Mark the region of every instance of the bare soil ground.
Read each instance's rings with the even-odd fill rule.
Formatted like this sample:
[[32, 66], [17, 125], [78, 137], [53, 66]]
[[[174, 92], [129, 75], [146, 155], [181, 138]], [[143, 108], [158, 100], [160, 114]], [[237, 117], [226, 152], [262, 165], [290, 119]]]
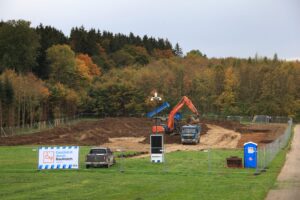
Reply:
[[241, 133], [242, 136], [238, 143], [237, 147], [243, 147], [243, 143], [251, 141], [256, 143], [260, 146], [270, 143], [276, 139], [281, 135], [282, 135], [287, 127], [287, 124], [252, 124], [246, 126], [240, 127], [240, 128], [236, 130]]
[[[0, 145], [88, 145], [99, 145], [108, 146], [114, 149], [122, 148], [127, 150], [136, 151], [149, 151], [149, 137], [152, 124], [153, 126], [153, 121], [145, 118], [136, 118], [121, 117], [117, 118], [108, 118], [100, 119], [97, 121], [83, 121], [71, 126], [59, 127], [33, 134], [0, 138]], [[173, 135], [173, 136], [165, 134], [166, 151], [187, 150], [199, 150], [207, 148], [231, 148], [242, 147], [245, 142], [252, 141], [262, 145], [272, 141], [284, 132], [286, 126], [281, 124], [255, 125], [242, 125], [236, 122], [222, 121], [202, 121], [199, 123], [202, 128], [200, 144], [196, 145], [181, 145], [179, 135]]]

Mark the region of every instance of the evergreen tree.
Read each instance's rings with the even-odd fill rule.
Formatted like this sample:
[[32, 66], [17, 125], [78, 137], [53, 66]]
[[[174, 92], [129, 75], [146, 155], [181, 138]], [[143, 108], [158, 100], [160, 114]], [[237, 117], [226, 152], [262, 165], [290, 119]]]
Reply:
[[278, 62], [278, 56], [276, 52], [273, 57], [273, 61], [274, 63]]
[[73, 51], [77, 53], [85, 53], [87, 54], [91, 52], [89, 52], [88, 41], [88, 33], [82, 25], [80, 28], [76, 27], [71, 29], [70, 40], [70, 44]]
[[3, 106], [5, 99], [4, 88], [4, 86], [1, 79], [0, 81], [0, 128], [2, 127], [3, 123]]
[[14, 90], [12, 84], [8, 78], [6, 77], [4, 82], [3, 89], [2, 88], [4, 95], [4, 104], [7, 106], [11, 105], [12, 103], [13, 105], [14, 95]]
[[39, 37], [33, 28], [30, 27], [30, 22], [22, 20], [17, 21], [11, 20], [3, 24], [0, 28], [0, 72], [7, 68], [16, 70], [18, 72], [26, 72], [31, 71], [36, 65], [37, 52], [39, 45], [40, 47], [39, 41]]
[[60, 31], [53, 27], [49, 26], [45, 26], [45, 27], [41, 24], [36, 28], [36, 32], [39, 34], [40, 38], [40, 43], [39, 54], [37, 58], [38, 65], [37, 66], [34, 70], [35, 74], [37, 74], [40, 78], [45, 79], [49, 78], [50, 71], [50, 67], [49, 64], [46, 59], [46, 50], [52, 46], [52, 45], [61, 44], [67, 44], [67, 39], [65, 35]]

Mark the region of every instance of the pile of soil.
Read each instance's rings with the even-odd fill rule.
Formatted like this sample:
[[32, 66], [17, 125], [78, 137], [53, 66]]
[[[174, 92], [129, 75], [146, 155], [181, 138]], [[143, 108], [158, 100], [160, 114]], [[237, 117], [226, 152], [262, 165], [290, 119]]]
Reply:
[[[120, 138], [124, 137], [137, 138], [142, 138], [134, 144], [149, 144], [151, 128], [155, 123], [151, 119], [130, 117], [118, 117], [116, 118], [106, 118], [95, 121], [83, 121], [71, 126], [58, 127], [32, 134], [18, 136], [4, 137], [0, 137], [0, 146], [8, 145], [87, 145], [85, 146], [107, 144], [111, 142], [108, 138]], [[198, 124], [202, 126], [200, 143], [205, 144], [209, 146], [220, 146], [224, 147], [228, 146], [234, 146], [233, 141], [239, 140], [238, 147], [242, 147], [245, 142], [253, 141], [259, 144], [265, 144], [271, 142], [284, 132], [286, 126], [285, 124], [249, 125], [242, 125], [237, 122], [225, 121], [201, 120]], [[181, 140], [179, 135], [172, 135], [164, 134], [166, 144], [180, 144]], [[236, 134], [242, 133], [241, 137]], [[122, 141], [119, 146], [123, 145]]]
[[26, 135], [8, 137], [4, 137], [0, 138], [0, 145], [24, 145], [28, 144], [47, 145], [98, 145], [109, 142], [109, 138], [130, 136], [133, 137], [149, 136], [149, 132], [151, 129], [152, 124], [151, 120], [143, 118], [134, 118], [120, 117], [118, 118], [108, 118], [100, 119], [96, 121], [83, 121], [71, 126], [58, 127], [48, 130], [37, 133]]
[[219, 120], [215, 120], [201, 119], [201, 123], [204, 124], [209, 124], [216, 125], [222, 127], [226, 129], [233, 130], [239, 132], [240, 132], [239, 130], [243, 128], [246, 125], [243, 125], [236, 121]]
[[275, 140], [281, 135], [282, 135], [287, 127], [287, 124], [253, 124], [242, 127], [239, 131], [243, 134], [241, 134], [241, 139], [239, 140], [238, 147], [242, 148], [244, 144], [245, 143], [251, 141], [256, 143], [260, 146], [263, 146], [274, 141]]

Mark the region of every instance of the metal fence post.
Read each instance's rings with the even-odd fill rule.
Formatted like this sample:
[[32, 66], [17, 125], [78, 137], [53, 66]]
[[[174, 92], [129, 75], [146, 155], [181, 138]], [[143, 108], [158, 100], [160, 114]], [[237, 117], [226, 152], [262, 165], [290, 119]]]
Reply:
[[257, 149], [257, 158], [256, 169], [254, 175], [259, 175], [260, 173], [259, 167], [260, 161], [259, 146]]
[[165, 157], [167, 157], [165, 145], [164, 145], [163, 149], [164, 161], [163, 165], [164, 165], [163, 171], [164, 173], [168, 173], [168, 169], [167, 166], [168, 168], [167, 163], [167, 158]]
[[211, 160], [210, 156], [211, 157], [210, 153], [211, 149], [209, 147], [207, 152], [208, 154], [208, 173], [212, 172], [211, 171], [211, 161], [210, 158]]
[[261, 170], [262, 172], [266, 172], [266, 167], [267, 169], [266, 164], [266, 146], [264, 146], [263, 149], [263, 165]]
[[121, 156], [120, 163], [119, 171], [122, 173], [125, 171], [124, 168], [123, 164], [124, 166], [124, 155], [123, 148], [120, 148], [120, 153], [121, 151], [120, 158]]

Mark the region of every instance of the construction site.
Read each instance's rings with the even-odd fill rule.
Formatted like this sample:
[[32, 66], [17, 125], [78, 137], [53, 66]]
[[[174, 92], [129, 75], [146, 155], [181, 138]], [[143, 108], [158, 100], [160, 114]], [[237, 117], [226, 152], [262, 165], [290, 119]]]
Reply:
[[[5, 180], [10, 180], [11, 173], [19, 172], [13, 177], [19, 177], [20, 172], [23, 179], [36, 179], [29, 184], [33, 188], [38, 188], [41, 182], [41, 188], [46, 188], [51, 185], [51, 190], [60, 190], [61, 185], [71, 185], [71, 189], [66, 190], [65, 195], [73, 196], [77, 192], [79, 197], [86, 196], [97, 199], [100, 195], [105, 199], [144, 199], [139, 196], [157, 199], [158, 195], [153, 195], [153, 191], [160, 191], [159, 195], [166, 199], [198, 199], [200, 195], [205, 195], [205, 199], [247, 199], [250, 190], [252, 199], [260, 199], [264, 196], [271, 186], [268, 176], [276, 177], [277, 171], [281, 168], [276, 165], [272, 164], [279, 156], [288, 143], [291, 133], [292, 123], [270, 123], [270, 116], [257, 116], [252, 119], [263, 118], [262, 122], [251, 122], [243, 123], [231, 120], [213, 120], [202, 117], [189, 98], [184, 96], [173, 108], [166, 109], [172, 107], [168, 103], [158, 104], [156, 108], [142, 117], [119, 117], [79, 118], [71, 123], [58, 124], [57, 126], [40, 130], [34, 133], [12, 134], [1, 138], [0, 143], [1, 148], [0, 167], [0, 173], [5, 174]], [[245, 152], [255, 153], [255, 160], [245, 156]], [[161, 146], [157, 147], [154, 138], [162, 138]], [[267, 176], [262, 175], [257, 178], [253, 178], [268, 168]], [[31, 194], [25, 191], [19, 194], [27, 199]], [[70, 164], [74, 159], [75, 164], [61, 165], [63, 159]], [[188, 108], [187, 115], [183, 116], [181, 112], [184, 108]], [[60, 198], [59, 192], [52, 192], [51, 195]], [[75, 152], [73, 157], [67, 157], [69, 152]], [[190, 192], [180, 191], [180, 187], [186, 188]], [[255, 149], [244, 146], [256, 144]], [[54, 162], [53, 152], [56, 152], [56, 157]], [[56, 171], [47, 173], [42, 171]], [[100, 167], [102, 162], [105, 167]], [[251, 165], [254, 161], [255, 167]], [[156, 184], [158, 188], [153, 188]], [[16, 193], [12, 193], [13, 198]]]
[[[122, 147], [134, 151], [149, 151], [149, 138], [151, 131], [151, 127], [155, 123], [152, 119], [144, 118], [117, 117], [115, 118], [105, 118], [89, 121], [81, 121], [74, 125], [58, 127], [37, 133], [25, 135], [6, 137], [2, 137], [0, 141], [0, 145], [4, 146], [25, 145], [72, 145], [91, 146], [102, 145], [114, 148]], [[200, 143], [195, 145], [182, 145], [180, 139], [180, 135], [173, 135], [165, 134], [166, 151], [187, 150], [198, 150], [208, 148], [241, 148], [245, 142], [252, 141], [261, 146], [271, 142], [280, 136], [284, 131], [287, 125], [285, 124], [255, 124], [243, 125], [238, 122], [226, 121], [220, 121], [204, 120], [197, 123], [202, 127]]]

